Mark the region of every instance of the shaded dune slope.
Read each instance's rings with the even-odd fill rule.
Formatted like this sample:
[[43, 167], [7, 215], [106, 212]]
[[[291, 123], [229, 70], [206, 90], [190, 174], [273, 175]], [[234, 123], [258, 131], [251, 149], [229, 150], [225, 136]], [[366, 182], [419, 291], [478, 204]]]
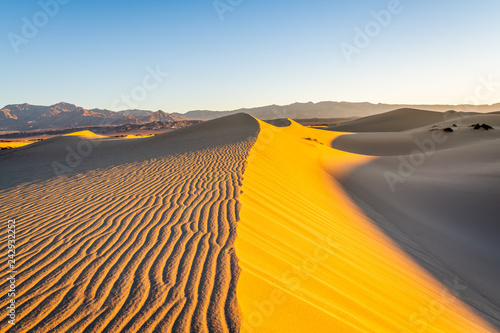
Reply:
[[[498, 201], [500, 197], [500, 138], [497, 133], [496, 137], [474, 143], [436, 151], [428, 155], [424, 154], [379, 157], [366, 164], [361, 165], [339, 179], [355, 198], [359, 198], [368, 205], [368, 211], [378, 214], [435, 256], [446, 266], [466, 280], [469, 288], [477, 291], [492, 303], [484, 308], [500, 328], [500, 293], [497, 287], [500, 274], [499, 242], [500, 232]], [[409, 161], [419, 161], [415, 165]]]
[[[65, 145], [76, 143], [83, 138], [68, 137], [39, 144], [33, 148], [3, 156], [2, 170], [13, 173], [11, 159], [19, 162], [34, 156], [39, 158], [34, 163], [38, 170], [26, 168], [35, 183], [11, 183], [0, 191], [1, 218], [17, 218], [17, 319], [15, 332], [238, 332], [240, 323], [236, 294], [236, 286], [239, 274], [238, 261], [233, 248], [239, 211], [238, 198], [247, 155], [259, 130], [257, 122], [248, 115], [235, 115], [153, 138], [129, 141], [103, 141], [81, 164], [73, 173], [59, 178], [49, 177], [51, 160], [47, 154], [63, 159]], [[10, 326], [4, 318], [0, 323], [0, 332], [6, 332]], [[0, 302], [4, 309], [8, 300], [3, 293]], [[6, 277], [6, 269], [2, 269], [2, 278]]]
[[[498, 222], [500, 213], [497, 202], [500, 197], [500, 115], [492, 114], [455, 115], [446, 120], [423, 127], [396, 133], [361, 133], [340, 135], [332, 141], [332, 147], [345, 151], [376, 156], [368, 163], [356, 167], [338, 179], [371, 218], [396, 233], [396, 240], [403, 234], [409, 237], [402, 242], [409, 241], [420, 245], [409, 252], [421, 261], [422, 250], [430, 253], [449, 269], [467, 281], [468, 289], [463, 296], [500, 328], [500, 294], [496, 287], [500, 273], [499, 247], [500, 229]], [[485, 123], [496, 128], [492, 130], [474, 130], [471, 125]], [[441, 129], [451, 127], [454, 131], [446, 134]], [[431, 268], [434, 274], [440, 276], [444, 272]]]
[[[439, 112], [405, 108], [361, 118], [334, 126], [327, 128], [330, 130], [344, 132], [397, 132], [419, 127], [438, 122], [443, 120], [443, 113]], [[461, 114], [457, 112], [452, 112], [456, 114]]]
[[[92, 139], [88, 136], [62, 136], [49, 139], [12, 150], [6, 150], [0, 151], [0, 188], [4, 189], [24, 183], [43, 181], [53, 178], [56, 174], [53, 167], [54, 162], [71, 167], [71, 171], [66, 174], [75, 174], [97, 169], [118, 166], [124, 163], [141, 162], [157, 157], [200, 150], [206, 148], [234, 143], [239, 141], [247, 135], [250, 127], [259, 127], [253, 118], [243, 113], [231, 116], [213, 120], [159, 135], [138, 140], [127, 140], [112, 138], [100, 138]], [[85, 152], [90, 150], [90, 154]]]
[[[494, 139], [499, 137], [500, 129], [500, 115], [476, 115], [468, 116], [455, 114], [448, 119], [416, 128], [399, 132], [377, 132], [346, 134], [338, 136], [332, 143], [333, 148], [358, 154], [378, 156], [387, 156], [408, 155], [415, 151], [424, 149], [423, 146], [429, 146], [424, 142], [434, 141], [433, 149], [438, 150], [442, 150], [471, 144], [475, 144], [481, 141]], [[480, 124], [485, 123], [493, 127], [498, 130], [475, 130], [470, 126], [478, 123]], [[446, 128], [453, 128], [453, 133], [447, 133], [442, 131]]]
[[327, 130], [342, 132], [400, 132], [418, 128], [437, 123], [444, 122], [450, 120], [458, 121], [462, 118], [477, 116], [486, 118], [498, 115], [498, 113], [459, 112], [455, 111], [439, 112], [407, 108], [403, 108], [371, 116], [364, 117], [337, 125], [328, 127]]
[[[499, 245], [500, 233], [499, 221], [500, 211], [497, 203], [500, 196], [500, 156], [498, 148], [500, 144], [500, 115], [492, 114], [455, 114], [445, 120], [419, 128], [398, 132], [342, 134], [332, 141], [332, 147], [349, 152], [374, 156], [370, 162], [359, 165], [337, 179], [368, 216], [398, 243], [418, 262], [440, 280], [448, 279], [457, 274], [463, 282], [462, 298], [498, 328], [500, 328], [500, 294], [496, 286], [500, 275]], [[474, 130], [471, 125], [484, 123], [493, 126], [494, 130]], [[441, 130], [449, 127], [454, 130], [450, 134]]]

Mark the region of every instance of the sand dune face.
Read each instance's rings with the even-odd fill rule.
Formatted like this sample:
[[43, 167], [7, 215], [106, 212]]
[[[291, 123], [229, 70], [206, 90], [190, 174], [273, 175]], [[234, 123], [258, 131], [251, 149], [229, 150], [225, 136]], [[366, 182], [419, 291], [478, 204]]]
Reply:
[[12, 149], [22, 147], [33, 143], [34, 142], [24, 141], [7, 141], [9, 140], [1, 141], [0, 139], [0, 150], [5, 149]]
[[[233, 246], [239, 209], [238, 198], [247, 155], [258, 131], [257, 122], [249, 116], [238, 115], [173, 135], [132, 141], [149, 152], [143, 158], [133, 157], [131, 162], [89, 170], [92, 159], [87, 162], [85, 173], [13, 186], [0, 192], [2, 216], [15, 216], [17, 221], [18, 246], [17, 317], [16, 332], [169, 332], [237, 332], [239, 327], [239, 311], [236, 298], [236, 286], [239, 270]], [[123, 151], [115, 151], [118, 142], [99, 145], [100, 158], [116, 160]], [[184, 147], [176, 147], [171, 154], [164, 155], [165, 147], [182, 139]], [[11, 326], [3, 319], [0, 323], [0, 331], [7, 331]], [[8, 299], [2, 294], [2, 309]], [[151, 149], [159, 156], [150, 159]], [[42, 144], [37, 149], [47, 149]]]
[[74, 132], [63, 135], [64, 136], [79, 136], [91, 138], [98, 138], [103, 136], [101, 136], [96, 134], [88, 130], [86, 130], [82, 131]]
[[441, 121], [443, 118], [443, 113], [439, 112], [405, 108], [361, 118], [335, 126], [328, 128], [335, 131], [352, 132], [397, 132], [412, 129]]
[[[465, 116], [457, 114], [449, 116], [441, 113], [439, 121], [420, 127], [398, 132], [394, 132], [394, 127], [391, 127], [383, 121], [379, 124], [369, 122], [376, 128], [387, 128], [388, 132], [373, 132], [342, 135], [338, 136], [332, 143], [332, 148], [355, 153], [376, 156], [389, 156], [408, 155], [414, 152], [429, 149], [429, 141], [431, 141], [433, 151], [448, 149], [473, 144], [498, 138], [498, 131], [494, 131], [474, 130], [470, 125], [486, 123], [500, 130], [500, 115], [479, 115]], [[450, 128], [454, 131], [448, 134], [442, 130], [446, 128]], [[395, 116], [392, 122], [397, 122], [400, 116]], [[428, 121], [436, 118], [431, 117]], [[447, 121], [443, 119], [450, 117]], [[423, 117], [425, 121], [426, 113]], [[356, 129], [353, 123], [353, 129]], [[412, 126], [416, 126], [415, 122]]]
[[[500, 157], [498, 149], [500, 137], [500, 116], [493, 114], [481, 115], [455, 117], [422, 127], [396, 133], [361, 133], [338, 136], [332, 143], [333, 147], [346, 151], [376, 156], [370, 162], [354, 168], [338, 179], [368, 215], [400, 244], [422, 265], [440, 279], [449, 279], [450, 274], [456, 274], [465, 281], [461, 297], [491, 322], [500, 328], [500, 294], [496, 286], [500, 275], [499, 244], [500, 231], [498, 220], [500, 212], [497, 202], [500, 197]], [[485, 123], [496, 128], [488, 131], [473, 128], [476, 123]], [[452, 128], [454, 132], [444, 133], [443, 128]]]
[[[340, 180], [352, 193], [367, 203], [386, 219], [423, 246], [448, 267], [467, 280], [469, 286], [478, 291], [494, 304], [493, 309], [495, 321], [500, 324], [500, 293], [496, 287], [500, 273], [499, 242], [500, 233], [498, 200], [500, 196], [500, 156], [499, 152], [500, 136], [496, 130], [489, 133], [478, 133], [479, 138], [475, 141], [464, 139], [462, 144], [452, 148], [437, 150], [430, 155], [420, 154], [380, 157], [367, 164], [354, 169]], [[450, 135], [457, 145], [464, 138], [459, 131]], [[410, 162], [419, 160], [415, 165]], [[467, 136], [474, 133], [463, 133]]]
[[460, 286], [446, 285], [436, 280], [416, 263], [361, 212], [345, 193], [339, 183], [329, 177], [327, 172], [339, 177], [355, 166], [369, 163], [373, 158], [329, 149], [329, 142], [339, 134], [305, 128], [293, 122], [289, 128], [277, 128], [261, 122], [261, 132], [250, 154], [243, 187], [244, 192], [240, 199], [242, 204], [236, 248], [242, 270], [238, 286], [238, 300], [242, 309], [242, 332], [495, 332], [492, 328], [457, 297]]

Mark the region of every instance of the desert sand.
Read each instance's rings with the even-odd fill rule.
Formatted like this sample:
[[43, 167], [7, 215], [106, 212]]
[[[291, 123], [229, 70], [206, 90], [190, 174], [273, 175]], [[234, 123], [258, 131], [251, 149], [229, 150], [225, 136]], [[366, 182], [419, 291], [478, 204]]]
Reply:
[[[87, 132], [53, 138], [28, 146], [0, 152], [0, 211], [5, 220], [16, 217], [17, 251], [16, 325], [12, 328], [2, 317], [0, 332], [445, 332], [497, 332], [499, 314], [493, 281], [496, 271], [473, 273], [489, 264], [496, 264], [493, 217], [477, 228], [465, 217], [455, 224], [444, 218], [431, 227], [425, 223], [427, 211], [419, 211], [410, 202], [420, 194], [401, 186], [401, 198], [394, 198], [380, 188], [381, 203], [371, 200], [379, 197], [373, 173], [391, 162], [366, 150], [360, 142], [343, 141], [359, 135], [306, 128], [292, 121], [288, 127], [275, 127], [244, 114], [237, 114], [153, 137], [128, 140], [102, 137]], [[456, 168], [447, 179], [455, 180], [466, 171], [472, 174], [461, 185], [471, 185], [484, 201], [500, 187], [489, 178], [474, 183], [486, 174], [495, 177], [497, 158], [490, 149], [496, 138], [484, 137], [467, 146], [453, 141], [438, 153], [468, 148], [476, 156], [470, 167]], [[468, 259], [453, 261], [463, 255], [442, 247], [467, 237], [471, 234]], [[439, 161], [448, 161], [449, 155], [421, 167], [422, 173], [443, 169]], [[464, 189], [448, 201], [454, 205], [468, 199]], [[418, 187], [422, 178], [417, 175], [403, 184]], [[407, 217], [425, 216], [406, 229]], [[7, 308], [7, 292], [0, 294], [0, 307]], [[393, 217], [389, 212], [400, 207], [403, 215]], [[493, 196], [480, 207], [491, 210]], [[412, 228], [417, 228], [422, 236], [415, 239]], [[448, 202], [436, 194], [437, 203]], [[2, 278], [6, 278], [7, 270], [2, 268]], [[464, 126], [464, 142], [469, 140]], [[425, 130], [414, 129], [417, 136]]]
[[[427, 126], [394, 133], [365, 133], [342, 135], [333, 141], [332, 146], [338, 149], [377, 156], [369, 163], [355, 168], [339, 179], [354, 200], [362, 203], [365, 212], [382, 227], [391, 229], [395, 240], [406, 245], [407, 251], [437, 276], [442, 278], [450, 273], [443, 272], [443, 266], [465, 280], [466, 288], [461, 295], [488, 316], [498, 327], [500, 323], [500, 294], [497, 287], [500, 274], [499, 240], [500, 234], [499, 220], [500, 210], [498, 203], [500, 196], [500, 115], [471, 115], [438, 122]], [[494, 126], [493, 130], [475, 130], [470, 126], [478, 123], [484, 123]], [[428, 263], [429, 256], [421, 253], [428, 253], [440, 262], [441, 267]], [[452, 126], [455, 132], [447, 133], [438, 130]]]
[[290, 127], [276, 128], [261, 122], [261, 132], [250, 154], [243, 187], [241, 220], [238, 224], [238, 236], [236, 240], [236, 250], [242, 271], [238, 285], [238, 300], [242, 308], [242, 332], [485, 332], [494, 330], [455, 295], [461, 290], [452, 291], [425, 270], [383, 232], [350, 200], [337, 180], [347, 177], [354, 168], [373, 162], [372, 157], [341, 152], [330, 148], [329, 143], [341, 133], [328, 134], [324, 131], [305, 128], [293, 122]]
[[33, 141], [23, 140], [0, 140], [0, 150], [3, 149], [10, 149], [22, 147], [33, 143]]
[[455, 119], [470, 115], [479, 115], [483, 116], [491, 114], [483, 114], [471, 112], [459, 112], [451, 110], [446, 112], [439, 112], [408, 108], [399, 109], [361, 118], [335, 126], [331, 126], [330, 129], [335, 131], [352, 132], [398, 132], [437, 123], [447, 119]]
[[[1, 164], [5, 173], [16, 174], [15, 165], [28, 164], [31, 155], [47, 161], [38, 165], [39, 174], [31, 173], [32, 182], [20, 184], [1, 190], [2, 216], [16, 216], [18, 241], [18, 292], [16, 298], [18, 322], [15, 327], [16, 332], [82, 332], [86, 331], [135, 332], [141, 331], [176, 332], [201, 331], [220, 332], [237, 330], [239, 314], [235, 290], [239, 272], [233, 247], [239, 206], [237, 201], [246, 157], [258, 131], [257, 121], [247, 116], [235, 116], [169, 134], [137, 140], [102, 140], [77, 168], [80, 173], [49, 178], [50, 167], [48, 151], [63, 164], [66, 145], [75, 146], [84, 139], [78, 135], [51, 139], [32, 147], [33, 154], [26, 150], [4, 152], [2, 159], [16, 163]], [[5, 320], [1, 322], [1, 332], [6, 331], [11, 326]], [[7, 295], [2, 295], [3, 306]]]

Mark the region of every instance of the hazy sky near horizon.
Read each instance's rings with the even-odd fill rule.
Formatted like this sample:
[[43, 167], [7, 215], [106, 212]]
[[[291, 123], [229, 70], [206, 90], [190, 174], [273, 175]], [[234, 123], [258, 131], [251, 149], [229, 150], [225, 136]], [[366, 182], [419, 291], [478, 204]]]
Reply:
[[229, 110], [238, 108], [298, 102], [340, 101], [413, 104], [462, 104], [467, 101], [488, 104], [500, 102], [500, 46], [498, 42], [500, 3], [496, 0], [465, 1], [397, 0], [336, 1], [258, 0], [109, 1], [45, 0], [37, 1], [1, 0], [2, 10], [0, 14], [1, 60], [0, 106], [18, 103], [49, 105], [64, 101], [88, 108], [126, 109], [133, 108], [183, 112], [196, 109]]

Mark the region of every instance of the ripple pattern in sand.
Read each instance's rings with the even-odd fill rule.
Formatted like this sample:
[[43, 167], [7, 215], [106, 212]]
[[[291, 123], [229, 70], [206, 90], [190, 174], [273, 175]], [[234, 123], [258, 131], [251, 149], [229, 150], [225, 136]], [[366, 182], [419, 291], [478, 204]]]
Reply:
[[[236, 298], [236, 286], [239, 274], [238, 260], [233, 249], [239, 208], [238, 198], [247, 155], [256, 138], [252, 137], [243, 141], [227, 145], [103, 169], [99, 169], [62, 179], [54, 179], [38, 183], [24, 184], [0, 192], [0, 216], [17, 219], [17, 277], [16, 314], [19, 320], [13, 328], [4, 318], [0, 323], [0, 331], [35, 332], [239, 332], [239, 310]], [[6, 308], [8, 300], [6, 293], [1, 293], [0, 306]], [[2, 267], [2, 278], [6, 278], [7, 270]]]

